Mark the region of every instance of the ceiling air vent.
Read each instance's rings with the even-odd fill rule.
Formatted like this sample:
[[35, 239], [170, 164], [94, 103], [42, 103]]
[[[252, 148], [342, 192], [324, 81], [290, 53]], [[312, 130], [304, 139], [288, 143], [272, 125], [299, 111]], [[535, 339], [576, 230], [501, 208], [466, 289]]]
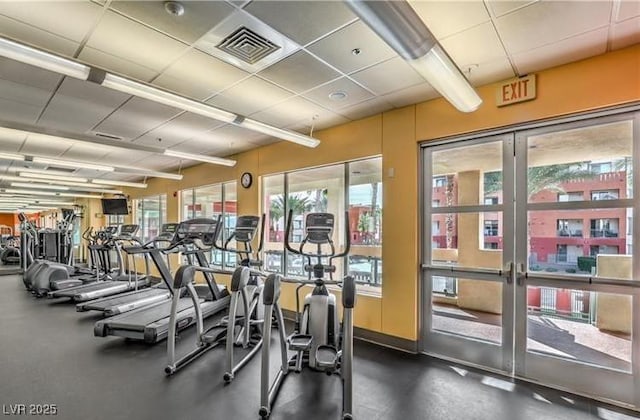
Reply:
[[234, 32], [224, 39], [216, 47], [221, 50], [238, 58], [247, 63], [252, 65], [281, 48], [267, 39], [254, 32], [245, 26], [239, 28]]
[[72, 173], [76, 171], [76, 169], [74, 168], [62, 167], [58, 167], [50, 165], [47, 165], [47, 169], [52, 171], [61, 172]]
[[94, 132], [94, 135], [98, 137], [114, 140], [123, 140], [123, 137], [118, 136], [106, 133], [98, 132]]

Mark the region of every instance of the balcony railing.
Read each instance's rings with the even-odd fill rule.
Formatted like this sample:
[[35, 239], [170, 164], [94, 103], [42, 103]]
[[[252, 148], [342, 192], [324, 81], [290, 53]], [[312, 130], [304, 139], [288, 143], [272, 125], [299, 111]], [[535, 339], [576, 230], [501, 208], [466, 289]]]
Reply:
[[591, 229], [590, 232], [590, 236], [595, 238], [596, 237], [616, 238], [619, 236], [619, 232], [617, 230], [603, 229]]
[[591, 295], [589, 291], [536, 287], [529, 287], [527, 297], [528, 312], [531, 314], [538, 314], [586, 322], [593, 323]]
[[557, 231], [557, 235], [563, 237], [582, 237], [583, 233], [581, 229], [577, 229], [573, 230], [569, 229], [561, 229]]

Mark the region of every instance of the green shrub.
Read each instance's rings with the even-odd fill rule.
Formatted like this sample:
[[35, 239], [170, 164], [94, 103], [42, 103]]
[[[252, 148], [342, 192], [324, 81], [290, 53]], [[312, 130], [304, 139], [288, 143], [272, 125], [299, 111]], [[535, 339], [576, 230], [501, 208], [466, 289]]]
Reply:
[[565, 272], [570, 273], [575, 273], [578, 271], [574, 268], [569, 268], [565, 270]]
[[596, 267], [596, 258], [594, 257], [586, 257], [582, 256], [584, 257], [578, 257], [577, 260], [577, 265], [579, 270], [582, 271], [591, 272], [593, 267]]

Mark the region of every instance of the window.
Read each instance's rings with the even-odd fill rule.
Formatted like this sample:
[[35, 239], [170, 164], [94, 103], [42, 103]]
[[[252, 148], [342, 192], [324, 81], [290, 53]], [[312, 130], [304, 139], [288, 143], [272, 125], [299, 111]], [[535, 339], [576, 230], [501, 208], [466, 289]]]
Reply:
[[583, 227], [583, 221], [580, 219], [557, 219], [557, 236], [568, 237], [582, 237], [583, 235], [582, 231]]
[[608, 254], [617, 255], [619, 252], [619, 247], [617, 246], [605, 245], [593, 245], [591, 246], [590, 247], [590, 256], [594, 257], [600, 254]]
[[432, 289], [433, 293], [447, 296], [454, 297], [457, 295], [457, 282], [456, 278], [449, 277], [433, 276], [432, 279]]
[[592, 172], [600, 174], [603, 173], [608, 173], [612, 172], [612, 166], [611, 162], [605, 162], [601, 163], [590, 163], [589, 167]]
[[558, 193], [558, 202], [578, 201], [582, 201], [583, 199], [584, 194], [581, 190], [580, 192], [574, 192]]
[[557, 245], [557, 262], [567, 262], [567, 245]]
[[444, 176], [438, 176], [433, 178], [433, 187], [443, 187], [447, 185], [447, 178]]
[[120, 225], [124, 224], [125, 215], [107, 215], [107, 225], [110, 226], [116, 225]]
[[[211, 218], [216, 219], [220, 216], [222, 216], [224, 227], [221, 238], [224, 242], [229, 236], [231, 231], [235, 226], [235, 222], [237, 214], [237, 204], [236, 181], [220, 184], [210, 185], [181, 191], [181, 210], [182, 208], [181, 220], [185, 220], [197, 218]], [[224, 253], [216, 249], [212, 249], [209, 255], [209, 263], [218, 268], [233, 268], [236, 264], [236, 253]], [[229, 247], [235, 247], [235, 243], [232, 241]]]
[[432, 207], [439, 207], [440, 205], [440, 200], [436, 199], [435, 199], [433, 200], [432, 201]]
[[485, 197], [484, 202], [485, 205], [495, 205], [499, 203], [499, 201], [498, 197], [494, 196], [495, 197]]
[[358, 161], [263, 177], [263, 211], [267, 214], [264, 254], [265, 270], [293, 276], [305, 276], [303, 260], [298, 256], [285, 253], [283, 245], [284, 241], [285, 221], [289, 211], [293, 209], [292, 234], [290, 241], [294, 244], [302, 240], [305, 228], [304, 223], [306, 214], [312, 212], [328, 212], [335, 215], [335, 225], [333, 240], [338, 253], [344, 245], [344, 213], [348, 210], [351, 247], [350, 255], [343, 261], [334, 260], [337, 270], [336, 279], [345, 273], [354, 276], [359, 283], [377, 286], [381, 285], [382, 273], [381, 246], [382, 242], [382, 158], [374, 158]]
[[606, 237], [613, 238], [618, 237], [619, 233], [619, 229], [618, 219], [590, 219], [590, 233], [591, 237]]
[[631, 217], [627, 217], [627, 235], [632, 235], [633, 233], [633, 218]]
[[499, 249], [499, 243], [495, 242], [484, 242], [484, 249], [491, 249], [495, 250]]
[[166, 220], [166, 195], [162, 195], [154, 196], [141, 199], [135, 201], [135, 218], [136, 222], [139, 226], [139, 236], [144, 243], [154, 238], [159, 235], [161, 226]]
[[484, 236], [498, 236], [498, 220], [487, 220], [485, 221], [484, 222]]
[[432, 221], [432, 234], [435, 235], [439, 235], [440, 233], [440, 221], [436, 220], [434, 221]]
[[619, 197], [619, 190], [615, 189], [617, 190], [606, 190], [592, 191], [591, 194], [591, 200], [609, 200], [618, 199]]

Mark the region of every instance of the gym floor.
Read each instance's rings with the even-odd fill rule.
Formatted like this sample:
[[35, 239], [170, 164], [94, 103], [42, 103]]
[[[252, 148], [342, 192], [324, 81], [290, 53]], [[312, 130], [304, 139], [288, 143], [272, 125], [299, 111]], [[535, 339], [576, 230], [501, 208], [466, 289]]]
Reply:
[[[93, 323], [100, 317], [91, 313], [76, 313], [73, 304], [45, 299], [37, 300], [24, 290], [20, 276], [0, 276], [0, 328], [2, 335], [0, 342], [0, 401], [5, 414], [13, 404], [56, 404], [60, 419], [210, 419], [219, 420], [256, 419], [259, 402], [259, 357], [254, 358], [237, 376], [231, 385], [225, 386], [221, 378], [224, 370], [223, 349], [214, 349], [169, 379], [163, 373], [166, 346], [164, 342], [152, 346], [116, 338], [93, 338]], [[624, 410], [570, 394], [489, 374], [421, 355], [412, 355], [356, 340], [354, 365], [355, 377], [354, 395], [356, 419], [366, 420], [461, 419], [625, 419], [640, 418], [640, 414]], [[271, 419], [339, 419], [341, 402], [339, 378], [306, 371], [285, 380]], [[191, 347], [194, 337], [191, 331], [181, 334], [178, 351]], [[278, 351], [274, 340], [273, 351]]]

